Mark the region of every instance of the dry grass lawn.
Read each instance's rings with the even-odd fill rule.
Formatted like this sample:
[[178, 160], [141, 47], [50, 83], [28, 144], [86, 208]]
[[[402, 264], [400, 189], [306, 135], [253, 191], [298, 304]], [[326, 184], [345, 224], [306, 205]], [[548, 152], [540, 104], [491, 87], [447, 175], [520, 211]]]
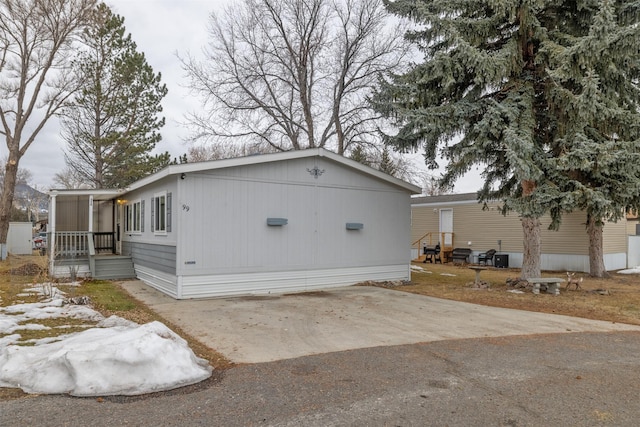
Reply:
[[[593, 319], [640, 325], [640, 276], [619, 274], [612, 272], [610, 278], [602, 279], [590, 278], [588, 274], [576, 273], [575, 278], [582, 277], [581, 290], [565, 290], [566, 282], [562, 285], [560, 295], [541, 293], [537, 295], [528, 290], [520, 294], [506, 292], [511, 288], [506, 285], [507, 278], [518, 278], [520, 269], [500, 269], [490, 268], [481, 272], [480, 279], [490, 285], [489, 289], [479, 289], [472, 287], [476, 273], [466, 266], [447, 264], [414, 263], [429, 272], [413, 272], [411, 284], [400, 288], [401, 290], [430, 296], [491, 306], [560, 314]], [[566, 279], [566, 272], [544, 272], [542, 277], [557, 277]], [[594, 290], [606, 290], [608, 294], [602, 295]]]

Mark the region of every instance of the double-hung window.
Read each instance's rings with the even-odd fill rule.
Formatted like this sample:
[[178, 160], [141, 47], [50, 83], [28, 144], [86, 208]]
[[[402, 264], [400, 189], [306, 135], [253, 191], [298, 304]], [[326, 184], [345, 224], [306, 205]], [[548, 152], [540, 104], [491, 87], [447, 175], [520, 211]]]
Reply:
[[132, 233], [140, 233], [142, 230], [142, 210], [141, 201], [136, 201], [129, 204], [125, 205], [125, 231]]
[[152, 210], [153, 208], [152, 216], [153, 230], [155, 234], [165, 234], [170, 231], [170, 193], [164, 192], [155, 194], [152, 200]]

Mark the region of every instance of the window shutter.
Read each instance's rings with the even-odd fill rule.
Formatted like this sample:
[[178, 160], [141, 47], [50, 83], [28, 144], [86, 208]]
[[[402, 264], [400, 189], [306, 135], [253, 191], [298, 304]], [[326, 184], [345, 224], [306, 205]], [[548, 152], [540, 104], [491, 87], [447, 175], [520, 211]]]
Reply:
[[171, 222], [172, 216], [171, 212], [172, 198], [172, 193], [167, 193], [166, 200], [166, 232], [171, 232]]
[[140, 230], [142, 233], [146, 230], [144, 230], [145, 208], [145, 200], [141, 200], [141, 204], [140, 211], [141, 209], [140, 216]]
[[152, 197], [151, 200], [151, 224], [150, 228], [151, 232], [154, 232], [155, 230], [155, 198]]

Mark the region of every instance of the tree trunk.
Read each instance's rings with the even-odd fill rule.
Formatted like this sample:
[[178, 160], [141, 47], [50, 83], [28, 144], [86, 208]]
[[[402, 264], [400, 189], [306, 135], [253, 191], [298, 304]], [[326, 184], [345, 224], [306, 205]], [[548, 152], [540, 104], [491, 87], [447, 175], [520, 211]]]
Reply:
[[593, 277], [603, 278], [608, 276], [605, 268], [603, 252], [603, 225], [599, 218], [596, 218], [587, 213], [587, 230], [589, 241], [589, 255], [590, 275]]
[[7, 240], [9, 226], [10, 216], [13, 204], [18, 167], [18, 163], [17, 156], [10, 154], [6, 163], [4, 180], [1, 200], [0, 203], [0, 243], [6, 244]]
[[[523, 262], [521, 270], [521, 279], [527, 280], [528, 278], [541, 276], [540, 260], [541, 258], [540, 224], [539, 217], [523, 216], [521, 221], [523, 229]], [[536, 183], [531, 180], [522, 180], [521, 184], [523, 191], [523, 197], [528, 197], [535, 191]]]
[[540, 277], [541, 273], [540, 262], [541, 254], [540, 231], [540, 222], [538, 218], [530, 217], [523, 217], [521, 221], [522, 223], [524, 240], [523, 241], [524, 250], [523, 255], [523, 262], [521, 270], [521, 279], [527, 280], [528, 278], [535, 277]]

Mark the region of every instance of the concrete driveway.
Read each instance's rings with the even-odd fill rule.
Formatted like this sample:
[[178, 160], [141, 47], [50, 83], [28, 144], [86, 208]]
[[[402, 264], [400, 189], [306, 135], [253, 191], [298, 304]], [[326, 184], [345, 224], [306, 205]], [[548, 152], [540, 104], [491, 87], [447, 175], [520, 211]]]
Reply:
[[[518, 335], [579, 332], [640, 331], [638, 326], [564, 316], [490, 307], [439, 299], [382, 288], [355, 286], [297, 294], [198, 300], [175, 300], [139, 281], [128, 281], [121, 284], [127, 291], [164, 317], [236, 363], [259, 363], [310, 355], [362, 348], [408, 344], [453, 339]], [[550, 294], [540, 298], [554, 298]]]

